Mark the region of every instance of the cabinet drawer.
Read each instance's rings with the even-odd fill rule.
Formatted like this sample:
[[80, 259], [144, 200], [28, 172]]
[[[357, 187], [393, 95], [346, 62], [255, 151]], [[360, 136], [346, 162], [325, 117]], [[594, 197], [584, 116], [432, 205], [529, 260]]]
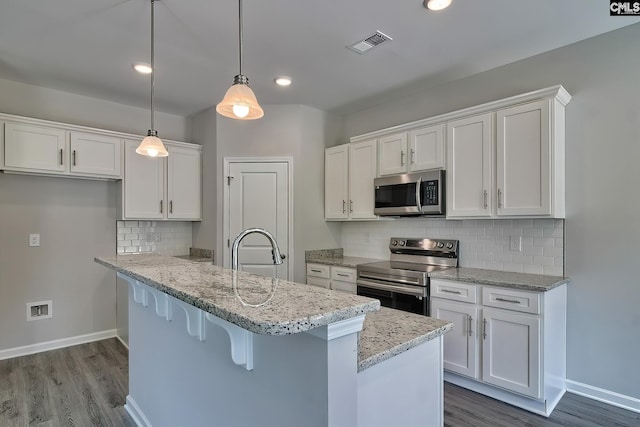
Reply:
[[309, 276], [330, 279], [330, 266], [326, 265], [318, 264], [307, 264], [307, 276]]
[[343, 282], [356, 283], [356, 270], [351, 268], [339, 267], [331, 267], [331, 281], [339, 281]]
[[464, 302], [473, 303], [477, 303], [477, 286], [473, 284], [444, 280], [432, 279], [430, 282], [430, 295], [433, 297]]
[[483, 287], [482, 292], [482, 304], [485, 306], [500, 308], [517, 311], [535, 314], [540, 314], [540, 293], [515, 290], [499, 288]]
[[356, 295], [356, 283], [338, 281], [336, 280], [332, 280], [331, 283], [331, 289], [334, 290], [348, 293]]
[[307, 284], [310, 285], [328, 289], [330, 288], [330, 279], [320, 278], [311, 276], [307, 276]]

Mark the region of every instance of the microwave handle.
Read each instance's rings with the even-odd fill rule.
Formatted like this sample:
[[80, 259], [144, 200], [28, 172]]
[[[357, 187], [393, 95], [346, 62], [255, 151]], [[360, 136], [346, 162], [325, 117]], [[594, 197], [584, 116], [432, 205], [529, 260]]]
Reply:
[[419, 213], [422, 213], [421, 192], [422, 177], [419, 177], [416, 183], [416, 206], [418, 210]]

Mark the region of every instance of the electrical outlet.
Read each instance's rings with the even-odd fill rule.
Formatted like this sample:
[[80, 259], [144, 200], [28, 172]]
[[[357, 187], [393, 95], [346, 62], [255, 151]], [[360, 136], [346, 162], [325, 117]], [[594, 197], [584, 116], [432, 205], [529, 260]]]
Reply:
[[53, 313], [52, 308], [52, 301], [51, 300], [47, 301], [33, 302], [26, 304], [26, 309], [27, 321], [31, 321], [38, 320], [48, 319], [52, 318]]
[[146, 234], [146, 239], [147, 243], [154, 242], [155, 240], [155, 233], [151, 232], [150, 232]]
[[32, 247], [39, 247], [40, 245], [40, 234], [29, 234], [29, 246]]
[[521, 236], [510, 236], [510, 250], [513, 251], [521, 252], [522, 250], [522, 240]]
[[155, 235], [155, 241], [157, 242], [161, 242], [161, 237], [162, 237], [160, 232], [156, 232]]

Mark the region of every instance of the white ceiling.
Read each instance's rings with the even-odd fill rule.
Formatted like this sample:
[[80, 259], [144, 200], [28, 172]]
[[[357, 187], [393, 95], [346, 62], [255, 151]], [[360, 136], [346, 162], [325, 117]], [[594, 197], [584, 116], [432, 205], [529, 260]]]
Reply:
[[[425, 87], [464, 77], [625, 26], [640, 22], [640, 17], [609, 17], [608, 3], [579, 0], [457, 0], [445, 11], [431, 12], [424, 8], [421, 0], [243, 0], [245, 53], [243, 71], [262, 104], [303, 104], [330, 111], [347, 112], [364, 108], [396, 88], [418, 85]], [[130, 66], [134, 61], [150, 62], [150, 0], [0, 0], [0, 77], [143, 107], [149, 104], [149, 77], [136, 74]], [[185, 116], [217, 104], [238, 72], [237, 0], [160, 0], [155, 3], [156, 26], [156, 109]], [[344, 47], [372, 34], [378, 29], [394, 39], [363, 55], [356, 54]], [[295, 82], [287, 89], [276, 87], [272, 79], [279, 74], [291, 75]]]

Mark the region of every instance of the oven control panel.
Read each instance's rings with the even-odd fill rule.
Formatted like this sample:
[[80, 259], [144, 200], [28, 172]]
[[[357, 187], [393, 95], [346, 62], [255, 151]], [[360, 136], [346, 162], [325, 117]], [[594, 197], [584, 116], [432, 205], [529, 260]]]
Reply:
[[427, 252], [432, 251], [450, 252], [449, 251], [457, 252], [459, 243], [458, 240], [438, 239], [418, 238], [420, 239], [410, 238], [391, 238], [390, 241], [389, 248], [392, 252], [396, 252], [399, 249], [405, 248], [414, 250], [416, 252], [423, 251]]

